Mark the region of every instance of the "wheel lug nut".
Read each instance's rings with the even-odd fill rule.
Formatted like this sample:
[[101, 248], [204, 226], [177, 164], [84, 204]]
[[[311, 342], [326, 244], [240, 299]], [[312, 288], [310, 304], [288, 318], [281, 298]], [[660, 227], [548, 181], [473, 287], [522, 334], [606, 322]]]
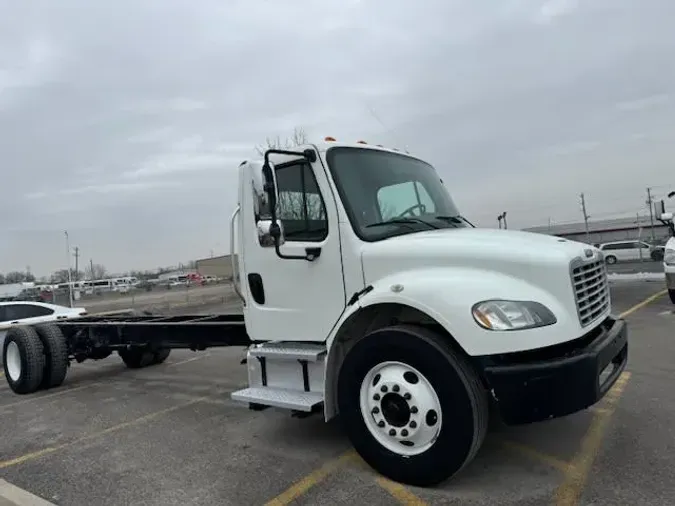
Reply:
[[379, 421], [377, 425], [381, 428], [385, 426], [385, 422], [381, 420], [382, 421]]
[[403, 397], [404, 397], [405, 400], [410, 400], [411, 398], [411, 394], [409, 393], [405, 393]]
[[388, 391], [387, 387], [383, 385], [380, 390], [382, 391], [380, 392], [386, 393]]
[[378, 401], [380, 400], [380, 395], [376, 393], [375, 395], [374, 393], [373, 400]]
[[394, 385], [392, 388], [393, 391], [395, 392], [399, 392], [400, 388], [398, 385]]
[[401, 432], [401, 436], [405, 437], [408, 436], [408, 431], [405, 429], [404, 428]]
[[372, 410], [373, 415], [374, 414], [378, 414], [380, 411], [378, 407], [374, 407]]
[[390, 436], [394, 436], [396, 435], [396, 431], [394, 429], [390, 429], [389, 434]]
[[411, 413], [416, 414], [418, 412], [418, 408], [416, 406], [412, 406], [410, 409]]
[[415, 428], [417, 427], [417, 423], [413, 420], [411, 422], [410, 420], [409, 427], [411, 428]]

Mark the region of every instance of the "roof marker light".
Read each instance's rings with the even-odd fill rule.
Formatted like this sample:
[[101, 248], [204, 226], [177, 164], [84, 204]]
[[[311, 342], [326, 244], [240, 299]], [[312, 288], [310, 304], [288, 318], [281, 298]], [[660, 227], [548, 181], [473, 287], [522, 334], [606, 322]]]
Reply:
[[327, 136], [324, 140], [328, 142], [334, 142], [337, 140], [333, 137]]
[[359, 144], [366, 144], [368, 143], [362, 140], [360, 140], [356, 142]]

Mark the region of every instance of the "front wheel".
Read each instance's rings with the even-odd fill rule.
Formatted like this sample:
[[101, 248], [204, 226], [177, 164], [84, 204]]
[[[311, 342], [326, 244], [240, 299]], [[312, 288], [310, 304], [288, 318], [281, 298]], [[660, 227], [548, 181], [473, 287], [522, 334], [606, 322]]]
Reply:
[[669, 297], [672, 303], [675, 304], [675, 289], [668, 289], [668, 291]]
[[442, 336], [422, 328], [401, 325], [382, 329], [374, 332], [355, 345], [344, 360], [338, 379], [338, 406], [346, 431], [354, 447], [364, 460], [380, 473], [395, 481], [418, 486], [431, 486], [450, 478], [474, 458], [484, 439], [488, 423], [488, 406], [487, 395], [478, 377], [463, 357], [453, 351]]
[[612, 265], [616, 264], [617, 260], [618, 259], [614, 256], [610, 255], [606, 257], [606, 263]]

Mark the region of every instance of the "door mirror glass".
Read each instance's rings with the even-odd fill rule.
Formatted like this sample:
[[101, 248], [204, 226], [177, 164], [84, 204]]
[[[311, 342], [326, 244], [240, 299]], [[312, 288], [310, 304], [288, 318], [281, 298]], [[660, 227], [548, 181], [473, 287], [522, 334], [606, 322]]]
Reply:
[[250, 175], [251, 187], [253, 195], [254, 217], [258, 234], [259, 244], [264, 247], [275, 247], [274, 234], [277, 231], [279, 235], [279, 245], [284, 244], [283, 229], [280, 223], [274, 224], [272, 218], [272, 211], [273, 207], [276, 203], [278, 197], [273, 165], [269, 163], [270, 169], [266, 170], [261, 163], [250, 163]]
[[265, 190], [265, 186], [261, 163], [250, 163], [249, 165], [251, 186], [253, 195], [254, 216], [256, 224], [260, 219], [271, 219], [271, 211], [268, 194]]

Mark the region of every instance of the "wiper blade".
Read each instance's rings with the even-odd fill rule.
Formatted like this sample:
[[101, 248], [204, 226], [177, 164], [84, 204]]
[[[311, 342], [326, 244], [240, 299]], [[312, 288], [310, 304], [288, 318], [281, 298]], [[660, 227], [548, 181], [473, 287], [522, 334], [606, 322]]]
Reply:
[[476, 227], [464, 217], [460, 215], [452, 216], [447, 216], [439, 215], [434, 218], [452, 223], [459, 224], [465, 223], [469, 225], [474, 228]]
[[368, 228], [382, 226], [386, 225], [397, 224], [410, 225], [416, 223], [420, 223], [426, 225], [431, 228], [436, 229], [440, 228], [433, 224], [424, 220], [417, 218], [397, 218], [389, 220], [380, 222], [373, 223], [365, 226]]

